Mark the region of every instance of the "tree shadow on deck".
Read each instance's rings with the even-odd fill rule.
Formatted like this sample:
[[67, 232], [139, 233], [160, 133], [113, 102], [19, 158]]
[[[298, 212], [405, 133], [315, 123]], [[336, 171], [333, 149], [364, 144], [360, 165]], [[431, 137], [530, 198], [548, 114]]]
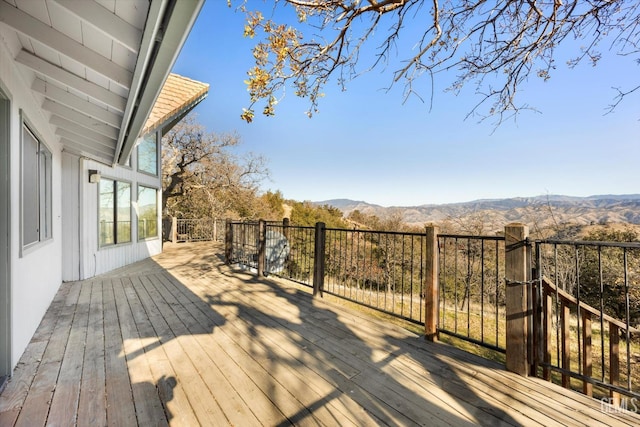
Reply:
[[[162, 425], [172, 420], [181, 425], [203, 424], [195, 413], [198, 406], [192, 402], [198, 399], [199, 390], [208, 390], [202, 380], [187, 382], [183, 379], [198, 369], [196, 360], [191, 354], [200, 354], [195, 347], [199, 345], [199, 337], [211, 336], [216, 328], [226, 324], [225, 317], [208, 305], [187, 286], [169, 272], [167, 268], [187, 266], [192, 276], [197, 276], [199, 269], [215, 261], [206, 256], [190, 257], [183, 254], [172, 259], [164, 259], [165, 266], [152, 259], [147, 259], [96, 279], [103, 282], [105, 325], [117, 322], [121, 331], [105, 337], [107, 366], [124, 366], [130, 381], [130, 390], [120, 390], [122, 403], [117, 410], [136, 420], [139, 425]], [[196, 319], [198, 312], [202, 315]]]
[[187, 278], [192, 281], [189, 286], [204, 302], [210, 313], [217, 313], [227, 320], [211, 319], [215, 325], [221, 327], [228, 341], [237, 344], [251, 359], [248, 364], [260, 363], [262, 371], [253, 366], [239, 366], [272, 403], [277, 406], [283, 416], [272, 425], [299, 424], [315, 420], [321, 423], [344, 424], [345, 420], [355, 425], [475, 425], [522, 424], [498, 406], [479, 395], [472, 381], [459, 375], [456, 363], [438, 352], [445, 344], [431, 344], [408, 332], [382, 326], [374, 318], [369, 325], [362, 315], [313, 299], [310, 293], [287, 283], [229, 269], [215, 254], [207, 254], [203, 257], [194, 256], [185, 262], [161, 263], [180, 280]]
[[[425, 342], [422, 337], [407, 333], [388, 335], [382, 330], [363, 322], [363, 317], [358, 316], [349, 322], [341, 319], [353, 315], [348, 312], [337, 315], [335, 310], [340, 308], [311, 300], [308, 293], [298, 290], [288, 301], [298, 307], [306, 318], [325, 330], [334, 329], [331, 333], [336, 340], [314, 349], [315, 355], [330, 366], [339, 357], [343, 363], [351, 364], [360, 371], [352, 376], [345, 376], [342, 370], [329, 369], [329, 373], [341, 389], [384, 424], [413, 423], [425, 425], [502, 424], [521, 425], [500, 408], [485, 400], [477, 394], [473, 382], [459, 376], [456, 362], [438, 357], [438, 350], [444, 345]], [[278, 291], [278, 284], [273, 282], [274, 292]], [[424, 372], [415, 371], [422, 366]]]

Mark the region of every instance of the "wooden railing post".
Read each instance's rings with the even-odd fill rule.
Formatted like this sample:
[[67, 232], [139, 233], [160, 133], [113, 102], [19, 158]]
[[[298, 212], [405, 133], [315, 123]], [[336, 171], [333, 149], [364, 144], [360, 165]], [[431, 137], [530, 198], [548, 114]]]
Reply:
[[177, 243], [177, 219], [174, 215], [174, 217], [172, 217], [171, 234], [171, 239], [172, 243]]
[[257, 272], [258, 276], [264, 276], [265, 271], [266, 257], [266, 221], [260, 218], [258, 225], [258, 251], [257, 268]]
[[[582, 330], [582, 363], [583, 375], [587, 377], [591, 377], [593, 372], [592, 357], [592, 322], [591, 313], [584, 309], [581, 313], [583, 327]], [[593, 384], [588, 381], [583, 381], [583, 393], [591, 397], [593, 394]]]
[[543, 349], [543, 359], [544, 363], [543, 372], [543, 378], [549, 382], [551, 379], [551, 371], [549, 368], [551, 361], [551, 346], [552, 330], [553, 326], [552, 322], [553, 318], [553, 300], [551, 294], [543, 292], [544, 309], [543, 314], [544, 318]]
[[424, 291], [425, 303], [425, 338], [431, 341], [436, 341], [438, 336], [438, 319], [439, 309], [438, 305], [439, 287], [438, 267], [439, 265], [438, 228], [434, 225], [428, 225], [425, 230], [426, 236], [426, 256], [425, 287]]
[[288, 218], [283, 218], [283, 234], [285, 238], [289, 241], [290, 233], [290, 228], [289, 230], [290, 223], [290, 219]]
[[561, 383], [564, 388], [570, 388], [570, 382], [571, 378], [568, 372], [570, 372], [571, 360], [570, 333], [570, 308], [569, 304], [562, 300], [561, 307], [561, 366], [563, 370]]
[[[291, 248], [290, 233], [290, 219], [288, 218], [283, 218], [283, 234], [287, 242], [288, 247]], [[290, 257], [289, 259], [290, 252], [288, 251], [287, 250], [286, 255], [284, 262], [284, 267], [286, 271], [290, 271]]]
[[233, 228], [232, 221], [228, 219], [225, 225], [225, 264], [230, 265], [232, 261], [233, 251]]
[[[609, 383], [615, 386], [618, 386], [620, 374], [619, 361], [619, 342], [620, 336], [619, 327], [613, 323], [609, 321], [609, 360], [610, 364], [609, 369]], [[619, 407], [621, 401], [619, 392], [611, 390], [610, 393], [610, 402], [615, 407]]]
[[529, 373], [528, 348], [528, 324], [531, 314], [528, 309], [528, 283], [531, 269], [528, 263], [527, 248], [528, 228], [525, 224], [513, 223], [505, 226], [505, 269], [506, 291], [506, 369], [526, 377]]
[[315, 228], [315, 238], [314, 261], [313, 291], [314, 298], [318, 293], [322, 296], [324, 282], [325, 262], [325, 223], [321, 222], [317, 222]]

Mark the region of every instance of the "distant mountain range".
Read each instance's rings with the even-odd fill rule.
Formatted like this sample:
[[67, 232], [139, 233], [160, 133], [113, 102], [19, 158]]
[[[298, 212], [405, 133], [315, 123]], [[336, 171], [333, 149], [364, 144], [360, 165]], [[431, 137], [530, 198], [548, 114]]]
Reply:
[[318, 205], [329, 205], [340, 209], [346, 218], [353, 210], [358, 210], [362, 213], [385, 218], [391, 215], [401, 215], [404, 223], [415, 225], [423, 225], [430, 222], [457, 221], [482, 221], [486, 227], [499, 229], [509, 222], [522, 222], [531, 226], [535, 224], [541, 227], [557, 224], [568, 224], [583, 225], [613, 223], [623, 223], [640, 224], [640, 193], [629, 195], [597, 195], [585, 197], [577, 197], [558, 195], [547, 195], [531, 197], [520, 197], [504, 199], [486, 199], [460, 203], [444, 204], [430, 204], [404, 207], [400, 206], [388, 207], [347, 199], [336, 199], [314, 202]]

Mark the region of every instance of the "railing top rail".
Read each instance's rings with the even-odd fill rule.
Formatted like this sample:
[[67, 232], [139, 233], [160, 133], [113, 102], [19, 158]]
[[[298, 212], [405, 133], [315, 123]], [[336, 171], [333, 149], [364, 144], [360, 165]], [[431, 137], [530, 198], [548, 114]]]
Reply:
[[290, 225], [286, 225], [286, 226], [281, 223], [267, 223], [267, 225], [272, 226], [284, 228], [289, 229], [315, 229], [315, 227], [311, 226], [306, 226]]
[[502, 236], [497, 236], [479, 235], [475, 235], [453, 234], [438, 234], [438, 238], [453, 238], [468, 239], [487, 240], [504, 241], [506, 237]]
[[600, 241], [581, 241], [565, 240], [543, 239], [536, 240], [532, 240], [532, 242], [539, 244], [564, 245], [581, 246], [608, 247], [613, 247], [633, 249], [640, 249], [640, 242], [622, 242]]
[[393, 235], [416, 236], [421, 236], [421, 237], [425, 236], [425, 233], [417, 232], [388, 231], [380, 230], [371, 230], [357, 229], [335, 228], [326, 228], [327, 231], [355, 232], [361, 233], [372, 234], [389, 234]]

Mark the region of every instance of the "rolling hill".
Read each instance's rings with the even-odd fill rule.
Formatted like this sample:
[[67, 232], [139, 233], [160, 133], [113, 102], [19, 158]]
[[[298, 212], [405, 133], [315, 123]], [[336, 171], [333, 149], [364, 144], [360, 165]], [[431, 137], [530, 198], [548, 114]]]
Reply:
[[437, 223], [451, 221], [471, 223], [480, 221], [486, 229], [500, 229], [506, 224], [512, 222], [522, 222], [531, 226], [544, 227], [556, 225], [583, 225], [621, 223], [640, 224], [640, 193], [630, 195], [597, 195], [585, 197], [577, 197], [558, 195], [547, 195], [532, 197], [521, 197], [505, 199], [486, 199], [452, 204], [385, 207], [365, 202], [346, 199], [336, 199], [314, 202], [319, 205], [331, 205], [341, 210], [345, 217], [355, 210], [365, 214], [386, 218], [392, 215], [401, 215], [404, 222], [410, 225], [422, 225], [432, 222]]

